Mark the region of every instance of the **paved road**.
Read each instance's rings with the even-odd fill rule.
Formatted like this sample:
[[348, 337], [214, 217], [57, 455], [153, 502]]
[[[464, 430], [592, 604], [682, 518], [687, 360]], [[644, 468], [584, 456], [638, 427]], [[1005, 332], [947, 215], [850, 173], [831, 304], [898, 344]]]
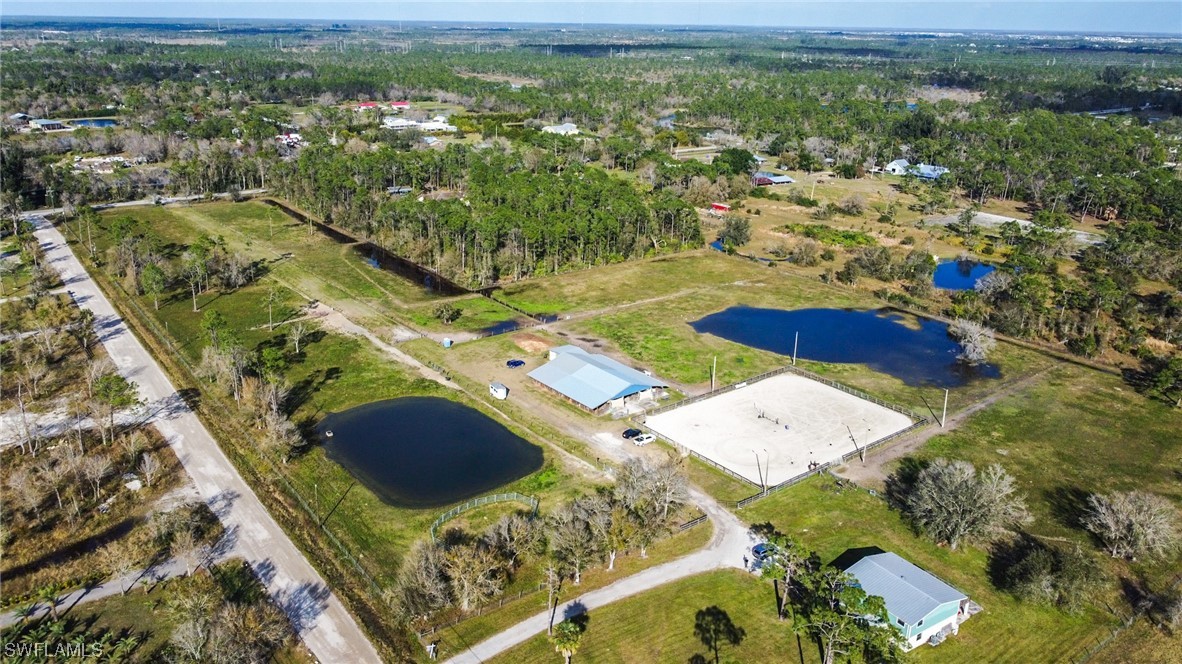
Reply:
[[[683, 578], [717, 569], [732, 568], [743, 569], [742, 559], [755, 541], [746, 526], [736, 517], [706, 495], [692, 490], [690, 495], [709, 516], [714, 528], [712, 539], [705, 548], [678, 559], [637, 573], [559, 605], [554, 614], [556, 622]], [[478, 664], [545, 631], [550, 621], [550, 614], [544, 611], [448, 659], [446, 664]]]
[[262, 505], [194, 413], [190, 411], [154, 359], [126, 327], [107, 298], [88, 275], [65, 242], [60, 232], [40, 215], [28, 215], [38, 228], [35, 232], [49, 260], [81, 306], [94, 311], [98, 335], [119, 372], [139, 384], [140, 396], [153, 414], [152, 420], [175, 452], [203, 498], [222, 521], [232, 539], [232, 552], [248, 561], [279, 606], [287, 613], [294, 627], [312, 653], [325, 664], [381, 662], [379, 655], [353, 618]]

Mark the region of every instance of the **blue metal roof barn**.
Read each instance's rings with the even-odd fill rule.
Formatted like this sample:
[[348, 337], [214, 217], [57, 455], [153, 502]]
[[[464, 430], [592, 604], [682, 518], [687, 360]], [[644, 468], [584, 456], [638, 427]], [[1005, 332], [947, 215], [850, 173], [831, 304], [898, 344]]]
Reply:
[[604, 355], [592, 354], [572, 345], [567, 345], [551, 349], [550, 354], [551, 361], [527, 374], [533, 379], [590, 410], [596, 410], [610, 402], [666, 385], [663, 381], [631, 368]]

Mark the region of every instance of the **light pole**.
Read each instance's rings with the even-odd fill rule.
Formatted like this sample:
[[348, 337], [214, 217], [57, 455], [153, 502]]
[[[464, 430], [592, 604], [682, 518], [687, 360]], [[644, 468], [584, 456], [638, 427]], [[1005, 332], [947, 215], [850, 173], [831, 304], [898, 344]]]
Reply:
[[763, 476], [762, 467], [759, 460], [758, 453], [752, 448], [752, 452], [756, 459], [757, 465], [757, 472], [759, 476], [761, 488], [766, 492], [766, 483]]
[[765, 481], [764, 482], [764, 494], [766, 495], [768, 489], [767, 485], [770, 474], [770, 454], [766, 448], [764, 448], [765, 455], [764, 472]]

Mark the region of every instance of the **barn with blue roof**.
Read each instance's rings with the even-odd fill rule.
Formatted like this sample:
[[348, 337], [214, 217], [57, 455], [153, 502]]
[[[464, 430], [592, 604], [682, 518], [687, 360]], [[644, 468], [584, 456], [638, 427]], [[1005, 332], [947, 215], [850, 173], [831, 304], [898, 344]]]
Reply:
[[668, 386], [663, 381], [602, 355], [590, 353], [571, 344], [550, 349], [550, 362], [532, 371], [528, 375], [539, 383], [586, 409], [593, 412], [623, 408], [628, 400], [641, 401], [655, 398], [654, 389]]
[[904, 649], [909, 650], [926, 642], [937, 644], [949, 635], [958, 633], [960, 623], [981, 609], [962, 592], [894, 553], [885, 552], [864, 557], [845, 570], [857, 579], [858, 584], [868, 595], [879, 596], [884, 599], [890, 622], [902, 632]]

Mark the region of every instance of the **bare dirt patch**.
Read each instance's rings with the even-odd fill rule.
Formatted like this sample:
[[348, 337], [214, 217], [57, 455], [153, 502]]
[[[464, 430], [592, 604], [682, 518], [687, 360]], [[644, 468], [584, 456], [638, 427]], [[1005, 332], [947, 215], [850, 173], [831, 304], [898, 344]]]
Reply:
[[540, 353], [546, 351], [551, 347], [551, 343], [547, 340], [535, 334], [529, 333], [523, 333], [512, 336], [514, 344], [527, 353]]

